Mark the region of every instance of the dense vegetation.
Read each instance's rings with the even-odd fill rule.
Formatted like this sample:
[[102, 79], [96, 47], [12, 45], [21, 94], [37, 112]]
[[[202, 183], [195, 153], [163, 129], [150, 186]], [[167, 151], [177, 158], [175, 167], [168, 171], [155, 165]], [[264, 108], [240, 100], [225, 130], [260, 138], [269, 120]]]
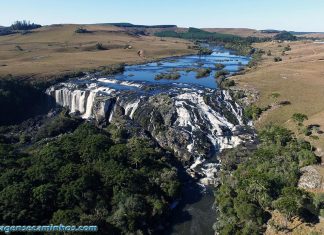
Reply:
[[223, 69], [222, 69], [218, 71], [216, 71], [215, 76], [215, 78], [223, 78], [231, 73], [227, 70]]
[[297, 37], [291, 33], [286, 31], [283, 31], [274, 36], [275, 41], [276, 40], [287, 41], [296, 41], [297, 39]]
[[221, 234], [262, 234], [265, 230], [265, 224], [271, 216], [269, 212], [276, 209], [284, 215], [287, 221], [292, 219], [294, 216], [298, 216], [306, 220], [311, 219], [312, 215], [316, 217], [323, 208], [324, 200], [319, 203], [313, 199], [311, 195], [302, 190], [297, 188], [299, 176], [299, 169], [304, 166], [317, 163], [318, 159], [313, 152], [311, 145], [307, 142], [295, 138], [291, 132], [286, 129], [276, 126], [269, 126], [259, 132], [260, 143], [255, 150], [249, 150], [242, 147], [225, 152], [222, 157], [222, 167], [221, 186], [217, 189], [216, 196], [216, 203], [218, 207], [218, 218], [214, 228]]
[[245, 120], [256, 120], [260, 117], [262, 113], [270, 108], [269, 106], [262, 108], [259, 107], [253, 104], [244, 108], [243, 117], [244, 115]]
[[[98, 225], [100, 234], [145, 234], [152, 233], [157, 227], [165, 222], [165, 217], [169, 212], [169, 205], [178, 194], [180, 184], [178, 180], [177, 170], [170, 165], [169, 158], [148, 137], [137, 135], [133, 135], [124, 129], [111, 126], [106, 130], [97, 128], [90, 124], [82, 124], [78, 121], [70, 120], [66, 115], [61, 115], [41, 129], [37, 135], [42, 141], [35, 142], [26, 150], [18, 150], [17, 144], [10, 143], [6, 137], [0, 135], [0, 211], [0, 224], [55, 224]], [[59, 135], [60, 133], [64, 134], [48, 140], [42, 138]], [[73, 130], [78, 128], [70, 134], [65, 134], [68, 130]]]
[[210, 68], [200, 68], [202, 69], [197, 69], [196, 79], [197, 78], [199, 78], [208, 77], [212, 71]]
[[46, 112], [48, 109], [49, 99], [41, 90], [21, 81], [13, 80], [9, 78], [7, 79], [0, 79], [0, 106], [4, 115], [0, 115], [0, 125], [14, 124], [32, 116]]
[[10, 35], [11, 34], [15, 34], [15, 31], [12, 30], [8, 27], [1, 27], [0, 30], [0, 36]]
[[163, 80], [161, 79], [170, 80], [176, 80], [180, 78], [181, 77], [180, 73], [176, 72], [172, 72], [168, 73], [160, 73], [155, 76], [155, 80]]
[[177, 32], [168, 30], [166, 31], [157, 32], [154, 36], [163, 37], [172, 37], [188, 39], [193, 40], [206, 40], [211, 43], [223, 44], [225, 48], [232, 49], [240, 53], [241, 54], [248, 55], [252, 53], [252, 49], [251, 44], [254, 42], [259, 42], [266, 39], [261, 39], [253, 37], [249, 37], [245, 38], [233, 35], [227, 34], [215, 33], [209, 32], [195, 28], [189, 28], [187, 32]]
[[41, 25], [33, 23], [29, 23], [31, 22], [24, 20], [22, 21], [17, 21], [11, 25], [11, 29], [14, 30], [30, 30], [34, 29], [42, 27], [41, 26]]

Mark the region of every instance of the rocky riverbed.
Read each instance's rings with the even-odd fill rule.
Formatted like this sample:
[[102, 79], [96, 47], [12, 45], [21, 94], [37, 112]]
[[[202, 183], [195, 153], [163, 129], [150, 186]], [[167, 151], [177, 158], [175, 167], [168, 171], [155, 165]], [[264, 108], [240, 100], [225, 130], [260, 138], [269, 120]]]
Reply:
[[[240, 67], [248, 62], [248, 58], [234, 55], [215, 47], [212, 55], [196, 56], [188, 56], [141, 65], [128, 66], [123, 74], [109, 77], [103, 77], [97, 74], [92, 74], [52, 86], [45, 92], [54, 98], [56, 105], [66, 107], [72, 115], [80, 116], [84, 119], [96, 121], [99, 125], [106, 125], [122, 119], [127, 119], [143, 128], [148, 134], [152, 136], [161, 147], [169, 151], [181, 161], [191, 176], [202, 185], [217, 185], [217, 174], [221, 160], [217, 157], [223, 149], [232, 148], [245, 141], [249, 141], [252, 136], [246, 132], [246, 126], [243, 120], [242, 109], [231, 96], [229, 91], [218, 89], [214, 76], [216, 72], [215, 63], [223, 63], [232, 74], [238, 71]], [[181, 210], [185, 210], [192, 217], [185, 222], [186, 226], [176, 225], [173, 229], [175, 235], [184, 232], [195, 235], [198, 230], [205, 234], [210, 234], [215, 215], [212, 209], [213, 197], [210, 188], [205, 188], [189, 182], [184, 193], [187, 194], [188, 188], [194, 188], [190, 194], [195, 195], [196, 200], [192, 200], [192, 196], [180, 202]], [[177, 69], [180, 75], [178, 80], [155, 80], [156, 75], [162, 72], [168, 73]], [[205, 77], [197, 79], [190, 68], [201, 68], [210, 69], [211, 73]], [[200, 213], [207, 204], [210, 210], [205, 213]], [[207, 225], [198, 221], [211, 221]], [[190, 226], [190, 230], [184, 229]]]

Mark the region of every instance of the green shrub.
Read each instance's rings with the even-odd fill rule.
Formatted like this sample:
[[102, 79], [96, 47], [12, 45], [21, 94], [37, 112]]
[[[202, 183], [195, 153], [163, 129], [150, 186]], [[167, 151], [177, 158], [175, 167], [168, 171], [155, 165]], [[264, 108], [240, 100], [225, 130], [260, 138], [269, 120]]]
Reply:
[[223, 80], [221, 84], [223, 88], [226, 88], [231, 87], [236, 85], [235, 81], [230, 79], [226, 79], [224, 80]]
[[103, 45], [102, 43], [97, 43], [95, 46], [97, 50], [106, 50], [106, 49]]
[[308, 120], [308, 119], [307, 115], [300, 113], [294, 113], [292, 116], [292, 120], [297, 123], [302, 123], [306, 120]]
[[318, 159], [316, 155], [315, 155], [313, 151], [304, 149], [299, 152], [298, 153], [297, 155], [299, 163], [299, 166], [302, 167], [315, 164], [318, 163]]
[[198, 54], [201, 55], [208, 55], [212, 54], [213, 51], [211, 49], [202, 47], [198, 50]]
[[222, 70], [216, 72], [215, 74], [215, 78], [221, 78], [226, 76], [230, 74], [231, 73], [227, 70], [222, 69]]
[[259, 118], [263, 111], [264, 110], [259, 107], [255, 105], [251, 105], [247, 107], [244, 110], [243, 114], [246, 119], [251, 120], [257, 120]]
[[180, 78], [181, 76], [180, 74], [176, 72], [171, 72], [173, 73], [162, 73], [158, 74], [155, 76], [155, 80], [163, 80], [161, 79], [170, 80], [176, 80]]
[[225, 68], [225, 65], [220, 63], [216, 63], [215, 66], [216, 70], [221, 70]]
[[201, 78], [209, 76], [212, 70], [209, 68], [202, 68], [197, 70], [196, 78]]
[[78, 27], [75, 31], [75, 33], [79, 33], [80, 34], [84, 33], [88, 33], [91, 32], [86, 29], [87, 28], [80, 27]]
[[284, 51], [291, 51], [291, 49], [290, 45], [286, 45], [288, 46], [284, 47]]
[[276, 99], [280, 97], [280, 94], [276, 92], [274, 92], [271, 94], [271, 98], [272, 98]]
[[106, 76], [113, 75], [117, 74], [122, 73], [125, 71], [125, 64], [121, 63], [121, 64], [112, 65], [108, 66], [103, 66], [99, 68], [99, 70], [101, 73], [101, 74]]

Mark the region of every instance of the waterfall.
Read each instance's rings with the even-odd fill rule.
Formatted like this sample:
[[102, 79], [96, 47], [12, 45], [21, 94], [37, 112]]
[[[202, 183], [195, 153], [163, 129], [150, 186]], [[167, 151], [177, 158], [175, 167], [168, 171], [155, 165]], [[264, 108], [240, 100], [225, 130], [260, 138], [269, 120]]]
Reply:
[[132, 103], [128, 103], [125, 107], [124, 110], [125, 108], [125, 115], [127, 115], [132, 119], [135, 112], [138, 107], [138, 106], [140, 102], [140, 100], [136, 100], [136, 101]]
[[82, 117], [85, 119], [87, 119], [91, 117], [92, 117], [93, 111], [93, 106], [96, 94], [96, 92], [92, 91], [90, 91], [90, 93], [86, 101], [86, 108], [85, 113]]
[[86, 101], [89, 94], [89, 92], [87, 91], [80, 91], [79, 106], [79, 108], [78, 109], [81, 114], [84, 114], [85, 113]]

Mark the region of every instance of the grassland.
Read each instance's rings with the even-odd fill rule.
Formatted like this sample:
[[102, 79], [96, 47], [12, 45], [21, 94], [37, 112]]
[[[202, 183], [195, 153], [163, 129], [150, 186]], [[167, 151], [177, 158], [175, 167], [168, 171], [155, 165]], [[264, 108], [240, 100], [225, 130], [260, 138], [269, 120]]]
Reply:
[[[188, 49], [190, 42], [179, 39], [162, 39], [152, 36], [140, 36], [121, 28], [111, 26], [89, 25], [53, 25], [34, 30], [26, 34], [15, 34], [0, 37], [0, 76], [5, 76], [9, 74], [25, 78], [40, 79], [51, 79], [57, 75], [62, 74], [93, 69], [103, 66], [120, 63], [127, 63], [129, 64], [138, 63], [170, 56], [176, 56], [185, 54], [196, 53], [194, 50]], [[74, 33], [78, 27], [85, 27], [89, 32], [87, 33]], [[104, 47], [99, 50], [95, 45], [99, 43]], [[141, 51], [140, 55], [137, 53]]]
[[[263, 55], [261, 63], [255, 68], [253, 68], [245, 74], [233, 78], [238, 82], [240, 86], [249, 89], [254, 89], [260, 92], [260, 96], [257, 105], [263, 107], [274, 104], [279, 101], [290, 101], [292, 105], [278, 106], [264, 113], [255, 124], [259, 128], [271, 123], [278, 123], [296, 131], [296, 125], [292, 122], [291, 117], [294, 113], [303, 113], [307, 115], [309, 119], [305, 124], [318, 124], [324, 129], [324, 63], [324, 44], [319, 44], [309, 41], [285, 42], [281, 43], [275, 42], [258, 43], [253, 46], [262, 49], [266, 52], [271, 51], [271, 56]], [[322, 152], [324, 148], [324, 135], [319, 135], [320, 140], [311, 140], [312, 143], [319, 148], [319, 152]], [[284, 49], [289, 43], [291, 50], [282, 55]], [[274, 57], [282, 57], [282, 62], [274, 62]]]

